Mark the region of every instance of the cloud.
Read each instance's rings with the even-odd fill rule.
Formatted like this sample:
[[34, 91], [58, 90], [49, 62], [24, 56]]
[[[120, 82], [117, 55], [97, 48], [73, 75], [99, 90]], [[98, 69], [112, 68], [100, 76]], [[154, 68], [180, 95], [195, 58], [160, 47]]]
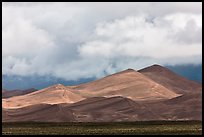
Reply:
[[191, 63], [196, 64], [200, 64], [202, 60], [202, 3], [3, 3], [3, 13], [2, 36], [3, 40], [2, 53], [2, 67], [4, 76], [5, 75], [34, 76], [32, 75], [44, 76], [48, 75], [67, 80], [77, 80], [83, 78], [100, 77], [128, 68], [138, 69], [154, 63], [158, 63], [164, 65], [187, 64]]
[[[145, 16], [137, 16], [127, 17], [123, 19], [117, 20], [111, 22], [107, 22], [99, 24], [96, 29], [96, 38], [91, 41], [86, 43], [79, 48], [81, 56], [85, 57], [88, 56], [99, 56], [108, 58], [125, 57], [130, 56], [128, 57], [142, 58], [146, 57], [147, 59], [151, 58], [159, 61], [165, 59], [162, 63], [175, 63], [167, 58], [177, 58], [178, 62], [182, 63], [184, 57], [190, 57], [197, 56], [202, 54], [202, 37], [201, 29], [202, 31], [201, 20], [201, 15], [188, 15], [188, 19], [185, 20], [186, 14], [174, 15], [175, 16], [180, 16], [181, 25], [179, 23], [175, 23], [177, 18], [172, 18], [166, 17], [160, 18], [156, 18], [154, 22], [148, 22]], [[189, 24], [189, 22], [193, 22], [193, 25]], [[178, 41], [185, 41], [183, 43]], [[181, 58], [180, 62], [179, 60], [180, 56]], [[193, 61], [188, 63], [194, 63]], [[188, 32], [188, 34], [184, 33]]]

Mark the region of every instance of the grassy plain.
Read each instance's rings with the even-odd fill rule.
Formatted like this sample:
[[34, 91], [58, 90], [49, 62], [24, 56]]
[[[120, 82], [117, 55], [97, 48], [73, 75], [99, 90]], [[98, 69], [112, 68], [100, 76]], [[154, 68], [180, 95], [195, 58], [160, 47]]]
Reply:
[[202, 133], [202, 122], [200, 121], [140, 121], [136, 122], [106, 122], [102, 123], [97, 122], [91, 123], [79, 123], [81, 122], [73, 123], [46, 123], [32, 122], [10, 123], [2, 123], [2, 134], [5, 135], [201, 135]]

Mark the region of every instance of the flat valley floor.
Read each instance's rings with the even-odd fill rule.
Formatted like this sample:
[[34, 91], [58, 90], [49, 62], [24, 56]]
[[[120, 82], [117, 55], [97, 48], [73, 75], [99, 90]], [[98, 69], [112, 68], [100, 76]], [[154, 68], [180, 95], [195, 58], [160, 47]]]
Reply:
[[88, 123], [90, 122], [84, 123], [77, 122], [75, 123], [44, 123], [32, 122], [10, 123], [2, 123], [2, 134], [5, 135], [201, 135], [202, 133], [202, 121], [140, 121], [136, 122], [100, 122]]

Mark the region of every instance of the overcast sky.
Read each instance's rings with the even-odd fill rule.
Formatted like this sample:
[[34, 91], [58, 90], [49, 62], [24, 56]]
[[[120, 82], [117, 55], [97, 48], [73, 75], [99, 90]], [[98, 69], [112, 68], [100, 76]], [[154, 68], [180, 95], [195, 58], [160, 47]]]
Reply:
[[35, 75], [44, 76], [48, 75], [67, 80], [77, 80], [83, 78], [95, 77], [98, 78], [129, 68], [138, 69], [157, 63], [163, 65], [202, 64], [202, 2], [192, 3], [127, 3], [63, 3], [59, 3], [2, 3], [2, 13], [2, 36], [3, 40], [2, 51], [2, 67], [4, 75], [8, 75], [31, 76]]

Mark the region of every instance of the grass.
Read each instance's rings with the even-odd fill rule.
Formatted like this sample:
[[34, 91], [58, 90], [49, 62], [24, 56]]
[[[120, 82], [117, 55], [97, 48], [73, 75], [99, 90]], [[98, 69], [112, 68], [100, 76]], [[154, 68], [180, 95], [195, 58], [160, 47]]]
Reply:
[[137, 122], [112, 122], [96, 123], [98, 122], [92, 123], [82, 123], [78, 122], [76, 123], [46, 123], [32, 122], [10, 123], [2, 123], [2, 134], [5, 135], [201, 135], [202, 133], [202, 122], [200, 121], [143, 121], [139, 121]]

